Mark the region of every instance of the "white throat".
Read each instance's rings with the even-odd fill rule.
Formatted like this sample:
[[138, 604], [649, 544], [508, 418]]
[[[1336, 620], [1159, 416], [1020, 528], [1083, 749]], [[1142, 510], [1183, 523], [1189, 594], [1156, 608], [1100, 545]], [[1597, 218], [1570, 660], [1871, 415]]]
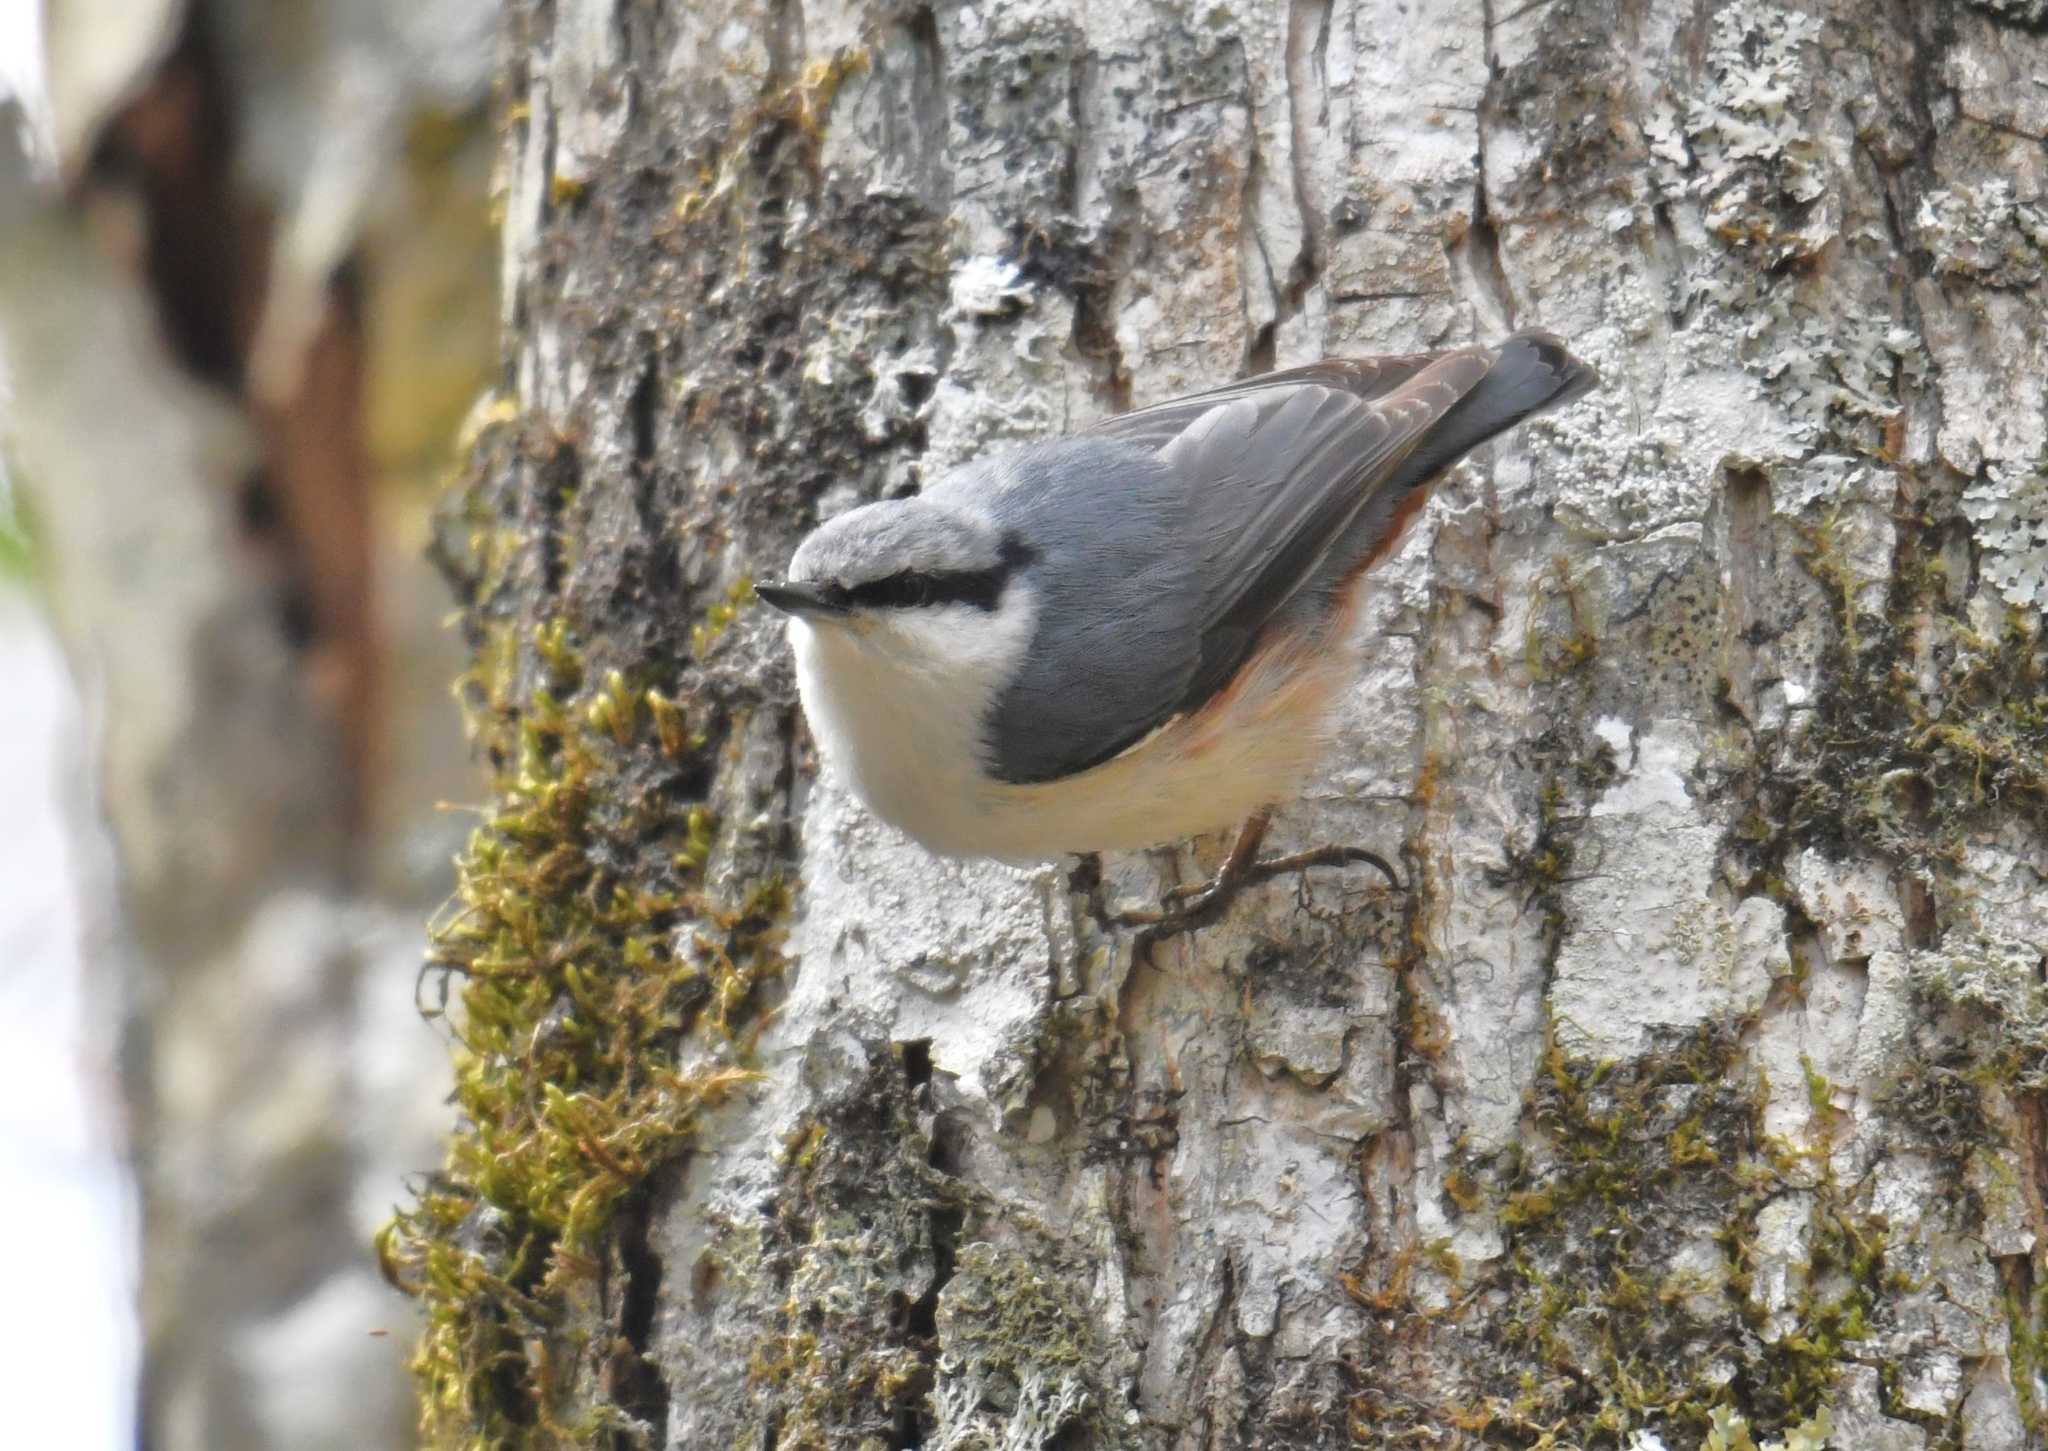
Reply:
[[819, 622], [791, 619], [790, 632], [805, 711], [825, 758], [877, 814], [942, 853], [976, 854], [986, 834], [988, 725], [1000, 691], [1012, 677], [1035, 628], [1036, 604], [1025, 589], [1011, 588], [997, 611], [984, 611], [965, 605], [944, 605], [892, 612], [887, 617]]

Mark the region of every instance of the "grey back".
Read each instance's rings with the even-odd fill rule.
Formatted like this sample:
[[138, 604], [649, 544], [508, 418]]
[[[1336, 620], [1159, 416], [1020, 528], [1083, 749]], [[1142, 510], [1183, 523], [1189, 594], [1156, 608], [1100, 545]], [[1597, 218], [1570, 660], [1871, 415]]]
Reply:
[[990, 770], [1018, 784], [1054, 779], [1109, 758], [1169, 715], [1188, 692], [1199, 658], [1199, 596], [1193, 564], [1176, 533], [1185, 498], [1171, 471], [1154, 450], [1127, 442], [1082, 436], [1036, 444], [960, 468], [925, 496], [937, 502], [956, 496], [1032, 552], [1010, 587], [1032, 590], [1038, 604], [1036, 634], [989, 724]]

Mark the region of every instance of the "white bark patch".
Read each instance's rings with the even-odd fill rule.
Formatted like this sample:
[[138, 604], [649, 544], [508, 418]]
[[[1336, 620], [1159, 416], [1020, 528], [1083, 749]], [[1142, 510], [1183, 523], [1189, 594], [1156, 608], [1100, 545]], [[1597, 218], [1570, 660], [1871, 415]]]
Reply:
[[961, 1092], [990, 1104], [990, 1119], [1000, 1119], [1020, 1066], [1010, 1052], [1030, 1036], [1046, 1006], [1058, 971], [1058, 934], [1048, 934], [1048, 911], [1065, 909], [1062, 875], [1056, 867], [1025, 871], [991, 864], [937, 858], [867, 813], [827, 773], [814, 790], [805, 820], [805, 889], [792, 945], [799, 968], [785, 1013], [800, 1024], [848, 1013], [865, 1015], [898, 1040], [929, 1039], [934, 1068], [959, 1077]]
[[1864, 1451], [1925, 1451], [1926, 1433], [1912, 1422], [1890, 1418], [1883, 1411], [1884, 1400], [1879, 1371], [1873, 1366], [1852, 1364], [1843, 1366], [1836, 1395], [1830, 1406], [1831, 1443]]
[[1651, 1026], [1683, 1028], [1751, 1013], [1760, 1008], [1774, 976], [1790, 970], [1783, 950], [1783, 909], [1760, 897], [1731, 902], [1714, 869], [1723, 829], [1695, 803], [1686, 781], [1699, 760], [1700, 742], [1689, 723], [1662, 721], [1634, 737], [1633, 761], [1594, 805], [1577, 861], [1583, 864], [1564, 888], [1571, 925], [1559, 949], [1552, 998], [1560, 1037], [1577, 1053], [1596, 1058], [1624, 1058], [1643, 1052]]

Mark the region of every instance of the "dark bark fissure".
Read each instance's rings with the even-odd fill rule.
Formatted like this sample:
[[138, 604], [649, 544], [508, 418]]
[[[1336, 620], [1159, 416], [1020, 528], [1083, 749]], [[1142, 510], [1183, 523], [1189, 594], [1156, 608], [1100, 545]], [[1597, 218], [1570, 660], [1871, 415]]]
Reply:
[[1774, 540], [1772, 491], [1768, 474], [1759, 469], [1735, 466], [1726, 469], [1718, 502], [1724, 512], [1729, 594], [1727, 603], [1730, 656], [1720, 696], [1751, 736], [1753, 754], [1762, 752], [1755, 738], [1756, 694], [1760, 686], [1759, 647], [1782, 634], [1782, 625], [1767, 618], [1761, 576], [1772, 561], [1771, 547]]
[[[627, 403], [632, 439], [631, 449], [633, 460], [644, 472], [656, 457], [660, 393], [660, 363], [655, 353], [656, 341], [647, 335], [640, 345], [650, 354]], [[639, 511], [642, 519], [650, 522], [645, 502]], [[648, 496], [644, 488], [639, 495], [644, 502]]]
[[[915, 53], [918, 69], [914, 91], [914, 115], [926, 134], [923, 139], [934, 151], [943, 154], [950, 123], [950, 106], [945, 55], [933, 6], [919, 5], [904, 23]], [[950, 195], [942, 194], [932, 199], [936, 207], [950, 202]]]
[[[1236, 1338], [1234, 1322], [1238, 1296], [1237, 1269], [1232, 1257], [1227, 1254], [1222, 1257], [1219, 1270], [1220, 1281], [1208, 1319], [1206, 1331], [1196, 1351], [1195, 1361], [1199, 1369], [1190, 1384], [1214, 1386], [1223, 1357], [1231, 1348]], [[1230, 1445], [1239, 1432], [1239, 1426], [1218, 1427], [1216, 1420], [1217, 1414], [1216, 1397], [1212, 1394], [1202, 1397], [1200, 1405], [1205, 1445]]]
[[[920, 1365], [910, 1387], [897, 1401], [892, 1451], [914, 1451], [923, 1446], [932, 1426], [926, 1400], [938, 1376], [939, 1334], [937, 1313], [941, 1295], [955, 1276], [959, 1244], [967, 1223], [966, 1207], [941, 1195], [933, 1197], [925, 1213], [931, 1276], [925, 1291], [912, 1301], [896, 1291], [893, 1298], [902, 1306], [893, 1328], [919, 1353]], [[961, 1127], [935, 1101], [933, 1086], [934, 1067], [930, 1039], [898, 1042], [906, 1100], [913, 1117], [927, 1125], [926, 1164], [944, 1183], [962, 1169]]]
[[[1256, 96], [1247, 56], [1243, 65], [1245, 103], [1252, 116], [1243, 186], [1241, 230], [1257, 251], [1269, 284], [1274, 317], [1254, 331], [1248, 345], [1245, 371], [1254, 374], [1276, 368], [1279, 329], [1299, 315], [1310, 291], [1321, 277], [1328, 217], [1317, 196], [1309, 154], [1312, 135], [1327, 116], [1326, 56], [1333, 10], [1330, 0], [1289, 0], [1284, 55], [1284, 78], [1287, 89], [1290, 173], [1288, 181], [1303, 230], [1302, 246], [1283, 269], [1269, 253], [1258, 227], [1256, 203], [1271, 164], [1259, 142], [1255, 108]], [[1318, 103], [1316, 116], [1309, 115], [1311, 94]]]
[[1291, 265], [1281, 298], [1282, 321], [1298, 316], [1312, 287], [1321, 279], [1327, 250], [1328, 216], [1317, 190], [1310, 152], [1313, 139], [1328, 124], [1329, 92], [1327, 61], [1334, 7], [1331, 0], [1290, 0], [1286, 46], [1286, 67], [1291, 133], [1292, 186], [1304, 233], [1302, 247]]
[[244, 387], [250, 331], [260, 311], [268, 251], [265, 221], [257, 204], [238, 190], [231, 168], [236, 139], [236, 121], [206, 7], [196, 5], [187, 12], [171, 50], [146, 90], [102, 133], [90, 171], [100, 178], [135, 180], [149, 216], [146, 262], [150, 295], [178, 360], [194, 375], [239, 393]]
[[1277, 329], [1283, 304], [1284, 283], [1281, 269], [1270, 254], [1259, 226], [1257, 203], [1271, 164], [1262, 145], [1257, 118], [1257, 89], [1245, 43], [1235, 36], [1226, 38], [1223, 47], [1235, 56], [1233, 99], [1246, 110], [1245, 157], [1238, 185], [1236, 227], [1240, 254], [1238, 271], [1243, 307], [1248, 318], [1255, 310], [1247, 253], [1255, 253], [1275, 316], [1249, 333], [1241, 372], [1253, 375], [1273, 370], [1276, 364]]
[[[1107, 410], [1113, 413], [1127, 411], [1133, 404], [1131, 377], [1113, 324], [1115, 285], [1112, 280], [1082, 281], [1073, 288], [1074, 309], [1073, 339], [1076, 351], [1096, 365]], [[1120, 271], [1120, 260], [1128, 252], [1119, 232], [1113, 230], [1105, 245], [1102, 271], [1112, 278]]]
[[966, 1225], [966, 1212], [956, 1206], [934, 1208], [928, 1222], [933, 1273], [928, 1291], [905, 1306], [899, 1330], [920, 1352], [922, 1365], [896, 1408], [894, 1451], [914, 1451], [923, 1446], [932, 1426], [927, 1397], [935, 1386], [939, 1368], [939, 1335], [937, 1312], [941, 1294], [956, 1272], [958, 1246]]
[[536, 484], [531, 496], [535, 531], [541, 547], [541, 593], [551, 600], [560, 600], [571, 570], [572, 536], [563, 525], [583, 484], [579, 433], [563, 432], [542, 440], [539, 446], [542, 454], [533, 467]]
[[[1020, 217], [1012, 226], [1013, 254], [1021, 273], [1062, 290], [1074, 307], [1070, 346], [1097, 372], [1096, 386], [1109, 413], [1121, 412], [1131, 407], [1130, 378], [1114, 323], [1119, 284], [1126, 275], [1130, 254], [1127, 198], [1112, 197], [1110, 215], [1090, 232], [1082, 226], [1080, 189], [1089, 146], [1097, 144], [1095, 122], [1102, 79], [1102, 60], [1090, 51], [1069, 58], [1064, 97], [1069, 137], [1055, 173], [1056, 194], [1053, 215]], [[941, 60], [933, 59], [933, 69], [942, 76]]]
[[763, 32], [769, 59], [768, 86], [773, 87], [787, 86], [798, 76], [807, 55], [805, 41], [806, 18], [802, 0], [768, 0], [768, 16]]
[[664, 1262], [648, 1241], [655, 1196], [650, 1185], [635, 1193], [622, 1207], [615, 1222], [615, 1240], [622, 1283], [617, 1319], [622, 1348], [613, 1361], [611, 1395], [618, 1407], [649, 1429], [648, 1445], [665, 1447], [670, 1393], [666, 1380], [650, 1354], [653, 1348], [652, 1333], [664, 1278]]
[[1500, 234], [1493, 221], [1488, 194], [1487, 165], [1487, 136], [1490, 127], [1498, 123], [1503, 75], [1495, 50], [1493, 0], [1482, 0], [1482, 44], [1488, 76], [1475, 119], [1475, 181], [1473, 211], [1468, 228], [1449, 247], [1454, 270], [1465, 279], [1483, 333], [1503, 333], [1514, 330], [1517, 307], [1502, 258]]

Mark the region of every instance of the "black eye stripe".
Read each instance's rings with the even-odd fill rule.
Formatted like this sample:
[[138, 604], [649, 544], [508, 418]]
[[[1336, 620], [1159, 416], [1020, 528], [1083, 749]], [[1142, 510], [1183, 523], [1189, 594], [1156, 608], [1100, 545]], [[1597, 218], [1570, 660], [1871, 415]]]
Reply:
[[1006, 565], [986, 570], [942, 573], [907, 571], [849, 587], [845, 594], [852, 605], [875, 608], [916, 608], [928, 605], [963, 604], [986, 611], [995, 609], [1010, 571]]

